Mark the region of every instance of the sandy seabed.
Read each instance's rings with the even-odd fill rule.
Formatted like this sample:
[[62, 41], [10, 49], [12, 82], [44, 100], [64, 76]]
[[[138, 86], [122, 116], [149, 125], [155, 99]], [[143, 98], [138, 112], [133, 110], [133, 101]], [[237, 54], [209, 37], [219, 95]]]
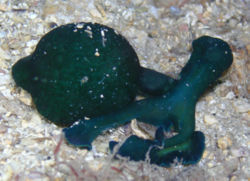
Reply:
[[[202, 180], [211, 181], [215, 180], [226, 181], [250, 180], [249, 140], [250, 126], [250, 108], [249, 97], [250, 87], [249, 80], [250, 64], [249, 60], [250, 48], [250, 1], [244, 0], [181, 0], [177, 1], [165, 0], [45, 0], [0, 0], [0, 153], [0, 180], [88, 180], [129, 180], [144, 181], [187, 180], [198, 181]], [[11, 66], [22, 57], [31, 54], [40, 38], [47, 32], [57, 26], [68, 23], [81, 22], [96, 22], [112, 27], [125, 36], [135, 49], [140, 60], [141, 65], [162, 72], [171, 76], [176, 77], [189, 58], [191, 50], [191, 42], [200, 36], [207, 35], [220, 38], [228, 42], [233, 50], [234, 60], [232, 67], [221, 79], [219, 83], [206, 93], [198, 102], [196, 108], [196, 130], [202, 131], [206, 137], [206, 149], [201, 160], [198, 164], [190, 166], [183, 166], [177, 163], [170, 168], [163, 168], [143, 162], [136, 162], [125, 160], [115, 160], [108, 150], [108, 140], [114, 140], [121, 141], [131, 134], [146, 134], [140, 128], [133, 124], [110, 130], [96, 139], [93, 144], [93, 150], [89, 152], [68, 146], [64, 141], [61, 129], [43, 119], [36, 110], [29, 95], [24, 91], [16, 87], [11, 75]]]

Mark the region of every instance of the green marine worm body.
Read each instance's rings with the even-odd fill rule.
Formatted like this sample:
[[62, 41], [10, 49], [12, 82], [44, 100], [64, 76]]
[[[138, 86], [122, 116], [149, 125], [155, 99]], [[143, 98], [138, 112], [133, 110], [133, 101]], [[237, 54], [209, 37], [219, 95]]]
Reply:
[[[227, 43], [220, 39], [204, 36], [193, 41], [193, 51], [189, 60], [181, 72], [178, 81], [156, 71], [141, 67], [137, 56], [134, 50], [127, 40], [113, 29], [103, 25], [90, 23], [67, 24], [56, 28], [43, 37], [32, 54], [19, 60], [12, 68], [12, 74], [16, 84], [29, 92], [38, 111], [43, 117], [60, 126], [70, 126], [63, 130], [68, 143], [78, 147], [92, 149], [91, 142], [105, 130], [117, 127], [135, 119], [158, 127], [154, 140], [144, 140], [132, 134], [118, 150], [117, 154], [128, 157], [132, 160], [145, 160], [148, 154], [151, 162], [163, 166], [169, 166], [176, 158], [184, 164], [193, 164], [199, 162], [205, 147], [203, 132], [195, 131], [195, 106], [198, 100], [208, 87], [212, 85], [232, 63], [232, 53]], [[165, 137], [164, 132], [171, 129], [178, 134], [170, 138]], [[135, 95], [143, 95], [146, 99], [135, 101]], [[110, 148], [112, 152], [117, 142], [110, 142]]]

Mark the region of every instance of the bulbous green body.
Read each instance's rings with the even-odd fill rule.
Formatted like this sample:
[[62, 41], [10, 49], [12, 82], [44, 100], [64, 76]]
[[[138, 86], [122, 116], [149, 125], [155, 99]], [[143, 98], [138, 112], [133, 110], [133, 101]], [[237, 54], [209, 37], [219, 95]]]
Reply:
[[91, 117], [99, 116], [108, 113], [110, 110], [115, 111], [123, 107], [135, 99], [140, 66], [136, 53], [126, 39], [112, 29], [104, 25], [88, 23], [79, 23], [77, 24], [69, 24], [56, 28], [45, 35], [38, 44], [35, 50], [31, 55], [20, 60], [13, 66], [12, 71], [13, 77], [17, 85], [28, 91], [31, 95], [39, 113], [49, 120], [58, 125], [64, 126], [68, 126], [77, 120], [83, 118], [84, 116]]

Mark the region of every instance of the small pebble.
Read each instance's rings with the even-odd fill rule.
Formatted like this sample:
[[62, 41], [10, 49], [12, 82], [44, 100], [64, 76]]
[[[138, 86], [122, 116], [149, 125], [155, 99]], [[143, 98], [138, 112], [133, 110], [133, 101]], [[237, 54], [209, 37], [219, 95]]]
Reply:
[[238, 158], [239, 157], [247, 157], [247, 153], [248, 154], [247, 148], [239, 147], [241, 148], [234, 148], [230, 150], [232, 155], [233, 156]]
[[212, 124], [218, 123], [218, 121], [214, 116], [206, 114], [205, 116], [204, 114], [204, 120], [205, 124], [210, 125], [214, 125]]
[[146, 132], [145, 134], [145, 131], [141, 129], [138, 125], [136, 120], [134, 119], [132, 120], [130, 126], [131, 124], [131, 128], [134, 134], [141, 138], [146, 139], [151, 139], [150, 134], [149, 136]]
[[137, 6], [141, 5], [144, 1], [145, 0], [133, 0], [132, 3]]
[[250, 111], [250, 104], [246, 102], [240, 101], [236, 101], [238, 102], [234, 102], [233, 105], [236, 111], [240, 113], [245, 113]]
[[207, 156], [208, 158], [209, 152], [206, 150], [205, 150], [202, 156], [202, 159], [206, 158]]
[[7, 181], [11, 181], [14, 174], [13, 171], [12, 167], [9, 165], [8, 164], [5, 168], [5, 172], [3, 173], [5, 173], [1, 178], [2, 180]]
[[31, 121], [30, 119], [30, 124], [28, 125], [31, 125], [31, 123], [38, 125], [36, 124], [42, 124], [42, 122], [41, 118], [37, 113], [33, 113], [32, 116]]
[[0, 49], [0, 59], [10, 60], [11, 58], [11, 57], [8, 52], [4, 51], [1, 47]]
[[224, 136], [224, 137], [219, 138], [217, 142], [218, 147], [222, 150], [224, 150], [228, 148], [232, 145], [232, 141], [231, 140], [228, 136]]
[[214, 166], [213, 162], [210, 162], [207, 164], [209, 168], [215, 167]]
[[0, 11], [4, 11], [3, 12], [7, 11], [7, 6], [4, 4], [0, 4]]
[[231, 91], [227, 93], [226, 97], [227, 99], [231, 99], [235, 98], [235, 96], [234, 92]]
[[236, 176], [232, 176], [230, 179], [230, 181], [237, 181], [238, 180]]
[[46, 5], [44, 9], [43, 10], [43, 14], [45, 17], [49, 15], [54, 14], [59, 11], [59, 6], [53, 5]]
[[91, 9], [90, 11], [90, 15], [94, 18], [101, 18], [102, 16], [97, 9]]
[[23, 128], [27, 128], [29, 126], [29, 122], [27, 120], [23, 120], [22, 119], [21, 124]]
[[6, 133], [7, 129], [8, 129], [4, 124], [0, 124], [0, 134], [2, 134]]
[[17, 98], [26, 105], [31, 106], [32, 104], [32, 100], [30, 94], [26, 94], [28, 93], [23, 90], [21, 90], [20, 94], [21, 95]]

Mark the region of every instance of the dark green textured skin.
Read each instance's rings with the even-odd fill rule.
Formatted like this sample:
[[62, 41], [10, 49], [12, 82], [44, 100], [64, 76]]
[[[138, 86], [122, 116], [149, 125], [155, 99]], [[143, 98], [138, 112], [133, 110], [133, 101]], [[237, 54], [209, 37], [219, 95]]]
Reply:
[[[119, 126], [126, 123], [135, 118], [141, 121], [161, 127], [167, 131], [172, 124], [173, 130], [178, 134], [170, 138], [165, 139], [163, 134], [156, 137], [162, 137], [159, 142], [159, 138], [153, 140], [144, 140], [135, 136], [131, 136], [118, 151], [118, 154], [128, 157], [132, 160], [144, 160], [147, 152], [149, 152], [150, 162], [163, 166], [168, 166], [173, 162], [176, 157], [179, 160], [183, 160], [183, 164], [193, 164], [199, 162], [205, 147], [203, 133], [195, 131], [195, 105], [199, 98], [205, 91], [209, 87], [221, 76], [223, 72], [229, 68], [233, 60], [232, 52], [228, 44], [222, 40], [207, 36], [203, 36], [193, 41], [193, 51], [188, 62], [180, 73], [180, 79], [170, 83], [162, 95], [156, 96], [132, 103], [120, 110], [89, 120], [82, 119], [76, 124], [64, 129], [66, 139], [71, 144], [83, 148], [91, 149], [91, 143], [101, 132], [110, 128]], [[165, 90], [164, 87], [159, 86], [154, 92]], [[115, 144], [111, 144], [111, 151], [114, 145]], [[156, 85], [162, 85], [160, 83]]]
[[47, 33], [39, 42], [35, 50], [30, 56], [21, 59], [12, 67], [12, 74], [16, 84], [26, 90], [32, 95], [33, 101], [39, 113], [49, 120], [58, 125], [63, 126], [68, 126], [79, 119], [85, 117], [94, 117], [103, 115], [111, 111], [115, 111], [122, 108], [133, 101], [137, 92], [137, 86], [141, 69], [137, 56], [134, 50], [127, 40], [112, 29], [104, 25], [88, 23], [81, 23], [77, 24], [69, 24], [61, 26]]

